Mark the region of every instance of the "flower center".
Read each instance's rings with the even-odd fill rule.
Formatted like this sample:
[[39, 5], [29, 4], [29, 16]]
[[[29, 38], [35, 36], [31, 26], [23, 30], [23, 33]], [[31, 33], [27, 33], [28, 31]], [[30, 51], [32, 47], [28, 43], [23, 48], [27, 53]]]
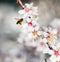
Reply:
[[25, 11], [28, 12], [32, 9], [29, 8], [25, 8]]
[[37, 35], [37, 31], [35, 30], [32, 32], [34, 36]]
[[42, 46], [46, 45], [42, 42], [40, 42], [40, 45]]
[[59, 51], [54, 51], [54, 55], [57, 56], [59, 55]]

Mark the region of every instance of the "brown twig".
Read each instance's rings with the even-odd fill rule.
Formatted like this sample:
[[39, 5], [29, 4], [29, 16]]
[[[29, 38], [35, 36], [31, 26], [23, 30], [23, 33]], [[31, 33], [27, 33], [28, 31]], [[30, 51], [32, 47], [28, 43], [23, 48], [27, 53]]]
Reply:
[[24, 10], [25, 7], [22, 2], [21, 0], [17, 0], [16, 4], [17, 3], [19, 3], [19, 4]]

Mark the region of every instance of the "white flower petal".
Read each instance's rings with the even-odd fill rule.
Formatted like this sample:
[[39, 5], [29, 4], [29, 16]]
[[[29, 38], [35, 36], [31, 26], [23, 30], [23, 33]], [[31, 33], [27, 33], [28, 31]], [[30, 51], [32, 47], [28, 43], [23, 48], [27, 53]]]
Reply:
[[28, 14], [26, 13], [24, 13], [23, 17], [24, 19], [27, 18]]
[[36, 32], [37, 30], [38, 32], [39, 28], [38, 24], [35, 28]]
[[17, 12], [20, 14], [25, 14], [25, 10], [21, 10]]
[[28, 27], [28, 32], [31, 32], [35, 29], [31, 26]]
[[42, 35], [41, 31], [38, 31], [37, 33], [38, 35]]

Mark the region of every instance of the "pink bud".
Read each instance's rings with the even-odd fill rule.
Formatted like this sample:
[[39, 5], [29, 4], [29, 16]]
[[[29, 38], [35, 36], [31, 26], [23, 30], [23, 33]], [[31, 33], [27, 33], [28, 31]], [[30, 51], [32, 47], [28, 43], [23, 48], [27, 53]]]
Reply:
[[32, 26], [32, 22], [28, 22], [28, 25], [31, 26]]

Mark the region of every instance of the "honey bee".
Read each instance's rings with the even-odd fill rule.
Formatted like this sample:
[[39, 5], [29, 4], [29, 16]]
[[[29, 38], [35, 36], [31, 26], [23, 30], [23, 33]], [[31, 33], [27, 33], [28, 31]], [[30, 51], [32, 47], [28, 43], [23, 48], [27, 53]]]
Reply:
[[19, 18], [16, 24], [20, 24], [21, 25], [23, 21], [23, 18], [20, 19]]

